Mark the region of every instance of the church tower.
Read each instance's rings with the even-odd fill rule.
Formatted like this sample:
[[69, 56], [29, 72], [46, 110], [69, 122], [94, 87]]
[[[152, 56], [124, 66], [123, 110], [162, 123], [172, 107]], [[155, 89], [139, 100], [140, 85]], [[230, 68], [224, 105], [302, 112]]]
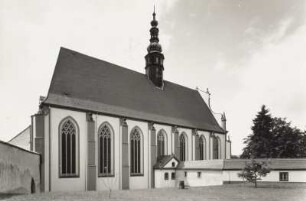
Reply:
[[154, 9], [153, 15], [153, 19], [151, 22], [151, 26], [150, 33], [151, 37], [150, 39], [150, 43], [147, 49], [148, 52], [146, 56], [145, 55], [146, 66], [145, 68], [147, 77], [151, 80], [156, 87], [162, 88], [163, 86], [163, 71], [164, 69], [163, 64], [164, 56], [162, 53], [162, 48], [160, 44], [158, 43], [159, 41], [158, 35], [159, 31], [158, 27], [157, 29], [158, 22], [156, 19], [155, 7]]

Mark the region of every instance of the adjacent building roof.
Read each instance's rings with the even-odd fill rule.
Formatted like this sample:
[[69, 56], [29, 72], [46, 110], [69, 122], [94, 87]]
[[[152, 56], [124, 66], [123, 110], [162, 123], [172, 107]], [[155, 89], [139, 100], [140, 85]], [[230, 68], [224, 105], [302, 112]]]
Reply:
[[162, 90], [158, 88], [143, 74], [79, 53], [65, 48], [61, 48], [47, 97], [43, 103], [48, 105], [72, 108], [106, 114], [167, 124], [216, 132], [221, 133], [225, 132], [219, 125], [206, 104], [197, 90], [191, 89], [168, 81], [164, 81], [164, 86]]
[[177, 169], [194, 170], [222, 170], [223, 168], [224, 160], [220, 159], [221, 160], [201, 160], [185, 161], [181, 161], [178, 166]]
[[155, 169], [160, 169], [166, 167], [164, 166], [168, 164], [167, 163], [171, 161], [171, 159], [175, 159], [178, 163], [180, 161], [174, 156], [176, 155], [166, 155], [162, 156], [161, 158], [159, 158], [157, 162], [154, 166]]
[[[271, 159], [254, 159], [257, 161], [262, 161], [267, 162], [268, 166], [273, 170], [306, 170], [306, 159], [304, 158], [275, 158]], [[227, 170], [240, 170], [244, 167], [246, 163], [252, 161], [248, 159], [232, 159], [230, 160], [224, 160], [224, 169]]]
[[[188, 161], [184, 161], [180, 162], [177, 168], [178, 169], [205, 170], [241, 170], [245, 167], [246, 163], [251, 162], [251, 160], [249, 159], [221, 159], [217, 160], [204, 160]], [[306, 158], [285, 158], [287, 159], [279, 158], [275, 158], [271, 159], [254, 159], [257, 161], [262, 161], [267, 162], [267, 165], [273, 170], [306, 170]]]

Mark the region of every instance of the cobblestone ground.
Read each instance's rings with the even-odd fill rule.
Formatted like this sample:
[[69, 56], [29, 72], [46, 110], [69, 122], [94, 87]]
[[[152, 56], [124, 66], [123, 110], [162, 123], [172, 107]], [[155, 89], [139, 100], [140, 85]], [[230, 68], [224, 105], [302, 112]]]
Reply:
[[201, 201], [209, 200], [232, 201], [243, 200], [260, 201], [269, 200], [304, 201], [306, 200], [306, 185], [263, 185], [256, 189], [252, 185], [232, 184], [227, 184], [227, 185], [212, 187], [202, 187], [186, 189], [156, 189], [140, 190], [112, 191], [110, 199], [109, 196], [109, 192], [105, 191], [101, 192], [60, 192], [44, 193], [29, 195], [17, 195], [4, 198], [4, 200], [15, 201], [33, 200], [46, 201], [54, 200], [59, 201], [71, 200], [79, 201], [83, 201], [87, 200], [91, 201], [110, 200], [149, 200], [153, 201], [157, 200], [166, 201], [172, 200], [179, 201]]

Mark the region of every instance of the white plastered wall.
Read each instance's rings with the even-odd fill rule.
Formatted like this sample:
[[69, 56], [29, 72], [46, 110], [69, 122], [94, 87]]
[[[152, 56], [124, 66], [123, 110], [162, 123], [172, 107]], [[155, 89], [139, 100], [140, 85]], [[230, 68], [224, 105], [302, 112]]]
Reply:
[[[51, 156], [51, 191], [86, 191], [86, 179], [87, 149], [87, 128], [86, 113], [69, 110], [54, 108], [50, 107], [50, 140], [51, 148], [50, 146]], [[78, 125], [79, 133], [79, 147], [78, 145], [79, 151], [79, 176], [72, 178], [60, 178], [59, 175], [59, 125], [62, 120], [68, 116], [74, 119]]]
[[[163, 169], [161, 170], [155, 170], [155, 187], [158, 188], [166, 188], [175, 187], [177, 182], [176, 179], [172, 179], [171, 174], [176, 172], [175, 171], [174, 169]], [[168, 180], [165, 180], [164, 176], [166, 172], [167, 174], [168, 172]]]
[[193, 139], [192, 135], [192, 131], [191, 129], [183, 128], [178, 127], [177, 129], [179, 133], [179, 139], [180, 137], [184, 132], [186, 134], [187, 138], [187, 146], [186, 161], [191, 160], [192, 160], [193, 149], [192, 144], [192, 139]]
[[164, 130], [166, 134], [166, 141], [167, 141], [165, 149], [165, 155], [171, 155], [172, 153], [173, 146], [172, 144], [173, 142], [171, 130], [172, 132], [172, 130], [171, 126], [164, 125], [158, 124], [154, 124], [154, 126], [156, 130], [156, 146], [157, 144], [157, 136], [160, 130]]
[[[261, 178], [261, 181], [272, 182], [280, 182], [279, 179], [279, 173], [282, 172], [288, 172], [289, 180], [290, 181], [282, 181], [285, 182], [306, 182], [306, 171], [296, 170], [295, 171], [291, 170], [290, 171], [286, 170], [280, 170], [282, 171], [276, 170], [272, 170], [271, 172], [264, 177]], [[223, 173], [223, 179], [225, 182], [242, 181], [244, 180], [238, 176], [238, 173], [242, 172], [238, 170], [224, 170]]]
[[220, 155], [219, 153], [220, 158], [218, 159], [225, 159], [225, 136], [224, 134], [214, 133], [216, 137], [217, 136], [218, 137], [220, 141], [219, 140], [220, 144], [219, 144], [220, 146], [219, 147]]
[[209, 145], [210, 141], [210, 132], [206, 131], [198, 131], [198, 133], [199, 137], [204, 136], [205, 138], [206, 143], [205, 150], [205, 159], [207, 160], [211, 159], [209, 158], [210, 148], [210, 143]]
[[[142, 161], [142, 165], [141, 163], [142, 171], [143, 175], [139, 176], [130, 176], [130, 189], [145, 189], [150, 187], [148, 174], [149, 156], [148, 158], [149, 150], [149, 132], [148, 123], [146, 122], [137, 121], [133, 120], [126, 120], [128, 127], [129, 142], [129, 146], [128, 150], [130, 150], [130, 136], [131, 132], [134, 127], [138, 127], [141, 130], [142, 134], [143, 141], [142, 146], [142, 153], [141, 151], [142, 157], [141, 156]], [[130, 152], [129, 154], [129, 162], [130, 160]]]
[[[184, 181], [185, 185], [188, 185], [192, 187], [207, 186], [223, 185], [223, 179], [222, 170], [202, 170], [198, 169], [200, 170], [179, 170], [176, 172], [177, 178], [177, 186], [180, 181]], [[198, 176], [198, 172], [201, 172], [201, 176], [199, 178]], [[187, 176], [185, 178], [185, 172], [187, 172]]]
[[[173, 158], [163, 167], [166, 168], [173, 168], [177, 167], [178, 163], [178, 161]], [[172, 163], [174, 163], [174, 166], [172, 166]]]
[[230, 141], [226, 141], [226, 159], [230, 159], [231, 157], [231, 142]]
[[[50, 182], [49, 178], [50, 162], [49, 164], [50, 158], [49, 144], [50, 134], [50, 124], [49, 126], [50, 118], [50, 111], [46, 116], [45, 114], [44, 123], [44, 135], [45, 133], [44, 140], [44, 164], [45, 162], [44, 170], [45, 168], [44, 176], [45, 182], [44, 180], [45, 186], [45, 192], [51, 191], [49, 183]], [[34, 120], [33, 122], [35, 122]], [[35, 130], [34, 128], [33, 130]]]
[[[96, 150], [95, 154], [96, 158], [96, 167], [97, 173], [96, 171], [97, 179], [97, 191], [112, 189], [120, 189], [120, 166], [121, 156], [120, 143], [122, 140], [120, 134], [120, 119], [118, 118], [102, 115], [95, 115], [93, 116], [95, 123], [95, 138]], [[113, 176], [109, 177], [99, 177], [98, 174], [98, 167], [99, 169], [98, 158], [98, 132], [99, 127], [104, 123], [108, 123], [111, 127], [113, 133], [112, 146], [113, 146], [112, 151], [112, 164]]]

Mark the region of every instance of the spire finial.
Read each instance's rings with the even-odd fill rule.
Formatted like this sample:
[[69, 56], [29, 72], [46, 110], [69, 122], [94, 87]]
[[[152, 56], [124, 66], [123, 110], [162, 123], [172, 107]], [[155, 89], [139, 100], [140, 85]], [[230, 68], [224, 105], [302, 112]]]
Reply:
[[155, 3], [154, 6], [153, 17], [153, 21], [157, 20], [155, 18], [156, 14], [155, 9]]

